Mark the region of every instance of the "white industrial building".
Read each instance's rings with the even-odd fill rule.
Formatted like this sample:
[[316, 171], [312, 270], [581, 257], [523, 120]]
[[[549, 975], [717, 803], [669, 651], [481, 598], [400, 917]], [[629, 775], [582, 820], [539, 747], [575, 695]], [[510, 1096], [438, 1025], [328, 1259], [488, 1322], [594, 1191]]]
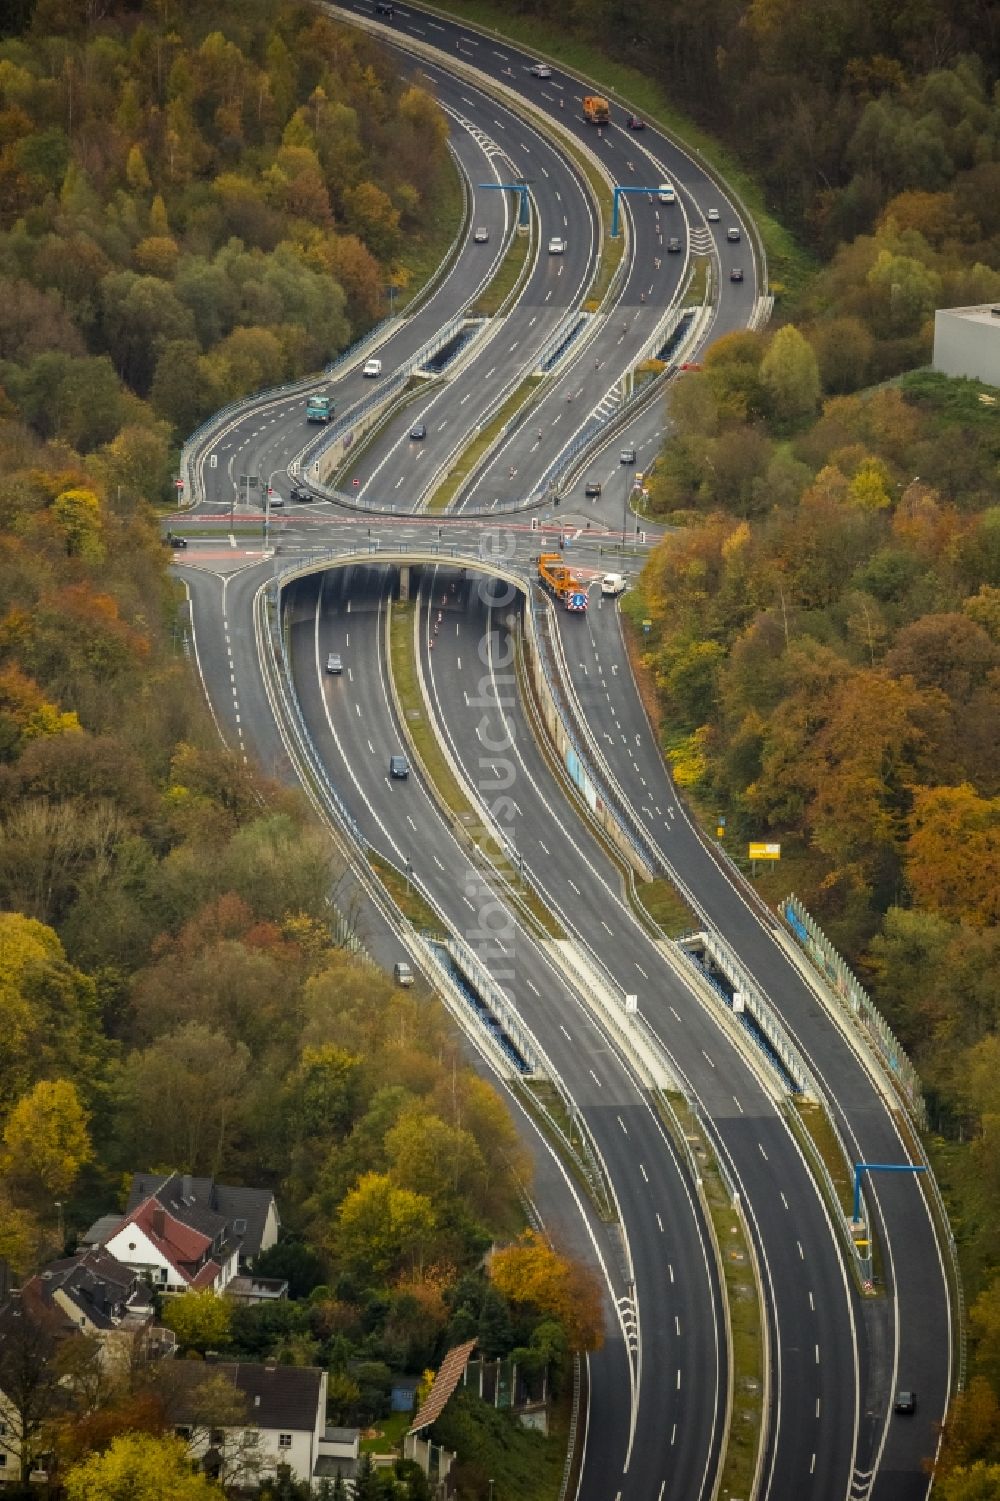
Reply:
[[992, 386], [1000, 387], [1000, 304], [988, 304], [937, 310], [935, 316], [933, 369], [949, 376], [971, 378]]

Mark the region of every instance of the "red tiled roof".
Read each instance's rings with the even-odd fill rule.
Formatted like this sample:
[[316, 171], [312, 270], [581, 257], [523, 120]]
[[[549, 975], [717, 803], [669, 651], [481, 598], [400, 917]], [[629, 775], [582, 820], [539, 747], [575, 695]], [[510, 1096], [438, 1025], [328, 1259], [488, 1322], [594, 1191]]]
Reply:
[[[133, 1224], [142, 1231], [156, 1248], [185, 1280], [197, 1286], [211, 1285], [218, 1272], [218, 1265], [210, 1260], [203, 1268], [198, 1265], [212, 1244], [211, 1239], [172, 1216], [156, 1199], [151, 1197], [138, 1206], [123, 1220], [121, 1228]], [[210, 1268], [211, 1274], [205, 1277]]]
[[476, 1342], [473, 1338], [449, 1350], [436, 1374], [431, 1390], [418, 1412], [409, 1431], [412, 1433], [433, 1423], [443, 1410], [461, 1378]]

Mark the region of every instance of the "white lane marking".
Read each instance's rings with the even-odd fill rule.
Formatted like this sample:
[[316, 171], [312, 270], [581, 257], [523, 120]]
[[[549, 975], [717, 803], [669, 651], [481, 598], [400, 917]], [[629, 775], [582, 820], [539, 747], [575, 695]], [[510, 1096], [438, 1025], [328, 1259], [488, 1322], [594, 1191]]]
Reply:
[[588, 1070], [598, 1087], [602, 1087], [601, 1082], [596, 1075], [592, 1069]]
[[814, 1297], [811, 1289], [808, 1293], [810, 1308], [813, 1311], [815, 1311]]
[[715, 1068], [714, 1063], [710, 1057], [704, 1049], [701, 1049], [702, 1053], [706, 1060], [713, 1069]]
[[639, 973], [643, 975], [643, 978], [648, 980], [648, 975], [647, 973], [638, 962], [635, 962], [635, 966]]
[[783, 1191], [780, 1191], [780, 1195], [783, 1205], [786, 1210], [789, 1208], [788, 1204], [787, 1199]]
[[640, 1162], [639, 1166], [640, 1170], [645, 1182], [648, 1184], [649, 1180], [647, 1172], [643, 1164]]
[[664, 1233], [664, 1228], [662, 1220], [659, 1212], [656, 1212], [656, 1220], [661, 1234]]
[[670, 1281], [673, 1285], [675, 1279], [672, 1264], [668, 1264], [668, 1270]]
[[560, 1023], [560, 1029], [569, 1041], [571, 1040], [571, 1036], [567, 1029]]
[[679, 1316], [675, 1314], [675, 1331], [677, 1336], [679, 1337], [681, 1332]]
[[602, 919], [601, 921], [606, 930], [608, 934], [613, 936], [613, 931], [607, 923]]
[[758, 1143], [759, 1149], [762, 1156], [765, 1161], [769, 1160], [766, 1152], [761, 1143]]
[[526, 983], [536, 996], [540, 996], [540, 993], [536, 987], [531, 980], [526, 978]]
[[568, 884], [571, 888], [577, 895], [581, 895], [580, 887], [579, 889], [573, 881], [568, 879]]
[[628, 1137], [628, 1132], [626, 1127], [619, 1113], [616, 1118], [624, 1134]]
[[744, 1113], [743, 1108], [738, 1099], [734, 1094], [733, 1096], [734, 1102], [741, 1114]]
[[681, 1018], [679, 1014], [671, 1004], [669, 1008], [676, 1019], [680, 1022]]

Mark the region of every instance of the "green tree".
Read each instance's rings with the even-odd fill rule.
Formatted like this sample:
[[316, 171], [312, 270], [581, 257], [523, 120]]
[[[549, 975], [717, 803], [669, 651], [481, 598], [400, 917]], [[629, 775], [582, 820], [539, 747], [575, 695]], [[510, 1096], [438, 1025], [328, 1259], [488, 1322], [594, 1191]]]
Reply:
[[145, 1050], [131, 1053], [122, 1070], [119, 1104], [119, 1133], [139, 1160], [171, 1162], [186, 1172], [218, 1172], [226, 1160], [228, 1141], [242, 1107], [244, 1084], [250, 1061], [249, 1049], [202, 1022], [192, 1021], [159, 1038]]
[[339, 1209], [336, 1232], [331, 1238], [331, 1248], [352, 1269], [377, 1281], [385, 1279], [405, 1265], [420, 1266], [435, 1229], [435, 1217], [431, 1203], [426, 1197], [408, 1189], [395, 1187], [387, 1175], [367, 1172], [345, 1197]]
[[226, 1299], [209, 1290], [201, 1291], [190, 1290], [170, 1299], [164, 1306], [161, 1319], [176, 1335], [182, 1352], [193, 1349], [202, 1353], [211, 1348], [218, 1349], [228, 1343], [231, 1323], [231, 1306]]
[[769, 411], [779, 423], [793, 423], [813, 415], [818, 408], [820, 395], [820, 378], [816, 355], [811, 346], [795, 326], [789, 324], [777, 330], [760, 364], [760, 380], [766, 396]]

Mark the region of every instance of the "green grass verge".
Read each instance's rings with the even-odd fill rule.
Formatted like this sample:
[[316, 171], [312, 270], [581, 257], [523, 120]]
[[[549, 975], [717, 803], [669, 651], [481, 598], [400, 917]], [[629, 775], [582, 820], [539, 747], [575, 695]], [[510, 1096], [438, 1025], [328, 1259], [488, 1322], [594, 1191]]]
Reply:
[[463, 220], [465, 205], [461, 179], [449, 154], [440, 171], [434, 193], [428, 197], [429, 207], [418, 231], [409, 231], [397, 263], [400, 271], [399, 281], [404, 283], [396, 292], [392, 300], [394, 313], [401, 313], [440, 268], [448, 253]]
[[495, 315], [516, 284], [523, 271], [532, 243], [530, 234], [514, 233], [495, 275], [470, 309], [470, 317], [491, 317]]
[[795, 1113], [829, 1172], [837, 1194], [838, 1203], [842, 1211], [849, 1216], [853, 1207], [853, 1181], [851, 1173], [828, 1117], [819, 1105], [807, 1100], [795, 1099], [793, 1103]]
[[510, 864], [505, 852], [476, 812], [445, 756], [424, 704], [413, 649], [413, 625], [414, 605], [412, 601], [393, 605], [390, 627], [390, 663], [396, 692], [410, 737], [441, 802], [452, 816], [453, 826], [461, 839], [476, 846], [487, 860], [506, 880], [546, 935], [555, 938], [565, 937], [564, 931], [534, 890]]
[[538, 385], [540, 378], [531, 376], [521, 383], [490, 422], [471, 443], [466, 446], [458, 457], [449, 473], [430, 498], [426, 508], [428, 512], [438, 513], [447, 509], [479, 460], [487, 450], [507, 422], [530, 399]]
[[675, 938], [697, 929], [700, 925], [697, 916], [672, 883], [664, 877], [648, 882], [636, 882], [636, 897], [647, 913], [669, 938]]
[[374, 852], [369, 852], [369, 863], [395, 904], [407, 919], [420, 931], [440, 933], [441, 925], [436, 914], [410, 882], [390, 863]]
[[[517, 1095], [524, 1107], [573, 1177], [581, 1191], [586, 1194], [598, 1215], [607, 1224], [614, 1220], [613, 1202], [606, 1194], [595, 1191], [588, 1175], [584, 1155], [577, 1150], [578, 1140], [577, 1133], [558, 1093], [548, 1080], [541, 1078], [529, 1080], [518, 1078], [508, 1081], [511, 1091]], [[553, 1123], [558, 1126], [559, 1132], [553, 1128]], [[567, 1140], [572, 1149], [567, 1151]]]
[[684, 306], [689, 307], [701, 307], [704, 303], [707, 287], [709, 263], [709, 257], [695, 256], [692, 261], [692, 275], [684, 299]]
[[437, 9], [505, 36], [528, 50], [545, 53], [573, 71], [594, 81], [594, 88], [609, 89], [621, 95], [651, 122], [659, 123], [712, 164], [739, 192], [758, 225], [768, 258], [771, 290], [776, 297], [796, 294], [816, 270], [816, 262], [783, 225], [768, 212], [760, 186], [725, 146], [678, 110], [659, 85], [634, 68], [615, 61], [595, 42], [569, 35], [563, 25], [517, 14], [487, 0], [435, 1]]
[[693, 1149], [720, 1252], [730, 1319], [733, 1384], [732, 1418], [717, 1494], [725, 1498], [750, 1496], [763, 1429], [764, 1373], [764, 1324], [751, 1254], [740, 1217], [734, 1209], [715, 1160], [683, 1096], [671, 1093], [670, 1102]]

